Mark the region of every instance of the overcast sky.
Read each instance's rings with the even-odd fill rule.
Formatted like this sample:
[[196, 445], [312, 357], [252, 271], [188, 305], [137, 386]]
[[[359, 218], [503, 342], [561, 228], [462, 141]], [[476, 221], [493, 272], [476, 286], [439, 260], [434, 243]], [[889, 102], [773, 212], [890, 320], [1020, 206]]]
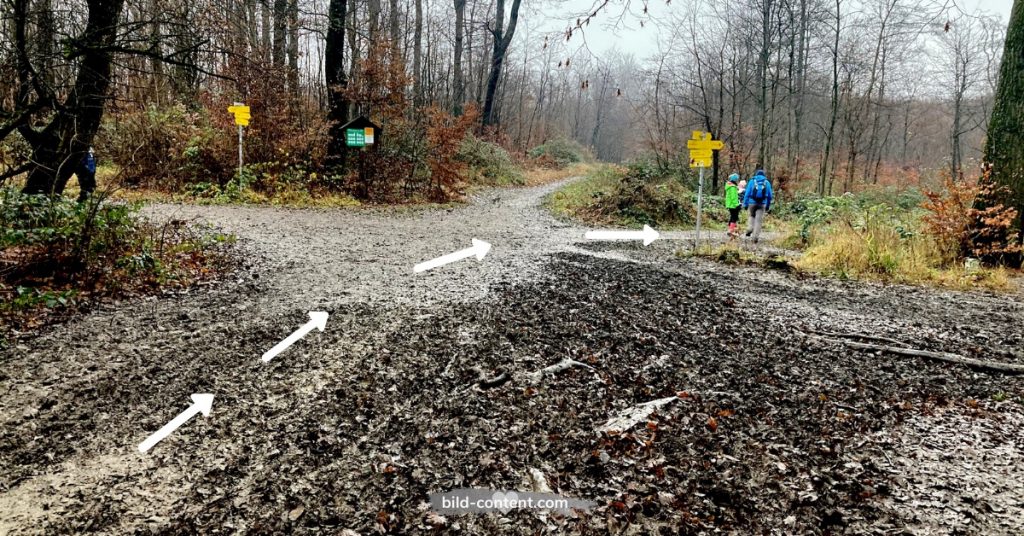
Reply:
[[[659, 29], [657, 22], [646, 24], [642, 28], [639, 23], [640, 18], [637, 14], [620, 17], [623, 2], [610, 2], [610, 10], [602, 13], [585, 31], [586, 46], [593, 54], [601, 56], [612, 50], [617, 49], [632, 54], [641, 59], [656, 51]], [[532, 20], [547, 20], [545, 24], [537, 28], [538, 31], [553, 32], [561, 32], [580, 14], [586, 12], [595, 5], [595, 0], [563, 0], [557, 6], [542, 9], [543, 16]], [[997, 15], [1005, 23], [1009, 18], [1013, 0], [949, 0], [968, 13], [974, 13], [981, 10]], [[649, 5], [650, 15], [656, 21], [674, 9], [682, 9], [690, 0], [675, 0], [667, 6], [663, 0], [650, 0]], [[632, 10], [642, 9], [642, 3], [638, 0], [631, 0]]]

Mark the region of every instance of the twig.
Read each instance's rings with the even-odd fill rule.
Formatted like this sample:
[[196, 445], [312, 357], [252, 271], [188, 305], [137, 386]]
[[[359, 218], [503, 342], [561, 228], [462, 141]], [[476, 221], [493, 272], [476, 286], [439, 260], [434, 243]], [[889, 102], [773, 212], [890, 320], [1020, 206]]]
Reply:
[[589, 365], [569, 358], [564, 358], [562, 361], [535, 372], [526, 375], [529, 380], [534, 384], [540, 383], [543, 378], [547, 376], [554, 375], [574, 367], [581, 367], [593, 370], [595, 369]]
[[492, 378], [481, 378], [478, 382], [478, 386], [482, 388], [492, 388], [501, 386], [508, 382], [512, 378], [507, 372], [503, 372]]
[[1024, 374], [1024, 365], [987, 361], [966, 357], [956, 354], [903, 348], [844, 340], [844, 344], [852, 348], [873, 351], [881, 351], [901, 355], [926, 358], [955, 364], [964, 365], [972, 368], [1011, 374]]
[[886, 337], [856, 333], [839, 333], [811, 330], [804, 330], [808, 333], [826, 337], [842, 338], [846, 339], [850, 338], [868, 341], [872, 341], [890, 344], [906, 346], [906, 343], [898, 340]]

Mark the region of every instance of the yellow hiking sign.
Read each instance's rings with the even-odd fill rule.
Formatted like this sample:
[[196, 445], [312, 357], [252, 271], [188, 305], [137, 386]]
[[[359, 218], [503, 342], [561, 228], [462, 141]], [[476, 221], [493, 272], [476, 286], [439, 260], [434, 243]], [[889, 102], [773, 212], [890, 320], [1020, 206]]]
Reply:
[[251, 118], [250, 107], [248, 106], [236, 103], [236, 104], [228, 107], [228, 112], [234, 115], [236, 125], [241, 126], [248, 126]]
[[713, 151], [722, 149], [724, 146], [723, 142], [719, 140], [713, 140], [710, 133], [699, 131], [693, 131], [692, 138], [686, 143], [689, 150], [690, 167], [711, 167], [713, 162]]

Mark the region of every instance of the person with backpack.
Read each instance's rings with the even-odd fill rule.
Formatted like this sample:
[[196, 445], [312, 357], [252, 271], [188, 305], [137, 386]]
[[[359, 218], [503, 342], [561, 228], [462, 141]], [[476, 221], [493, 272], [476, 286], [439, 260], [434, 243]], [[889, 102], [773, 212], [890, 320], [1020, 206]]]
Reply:
[[740, 177], [737, 173], [733, 173], [728, 178], [725, 188], [724, 206], [729, 211], [728, 232], [728, 236], [730, 240], [734, 239], [737, 235], [737, 230], [741, 204], [737, 187]]
[[96, 189], [96, 159], [94, 153], [93, 148], [89, 147], [88, 152], [84, 155], [76, 172], [80, 189], [80, 193], [78, 199], [79, 204], [85, 202]]
[[759, 241], [764, 215], [770, 211], [773, 195], [772, 186], [764, 171], [759, 169], [748, 183], [744, 194], [743, 209], [749, 209], [749, 222], [746, 236], [751, 238], [755, 244]]

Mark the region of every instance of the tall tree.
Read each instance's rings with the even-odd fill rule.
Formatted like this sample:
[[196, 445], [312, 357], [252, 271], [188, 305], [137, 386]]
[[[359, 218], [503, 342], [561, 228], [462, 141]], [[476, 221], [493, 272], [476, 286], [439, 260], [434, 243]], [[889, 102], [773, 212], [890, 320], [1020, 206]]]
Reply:
[[[17, 99], [21, 112], [0, 128], [0, 140], [15, 128], [31, 147], [32, 155], [24, 169], [28, 173], [23, 192], [31, 194], [60, 194], [93, 140], [100, 126], [111, 82], [112, 56], [125, 0], [87, 0], [86, 24], [81, 33], [67, 40], [64, 58], [76, 61], [77, 69], [72, 87], [66, 95], [60, 95], [46, 81], [38, 77], [36, 64], [29, 54], [29, 40], [26, 30], [28, 15], [28, 0], [14, 0], [15, 30], [14, 43], [18, 56], [17, 73], [19, 88]], [[29, 121], [31, 114], [52, 109], [48, 124], [40, 128], [33, 127]]]
[[453, 63], [453, 111], [456, 115], [460, 115], [465, 101], [465, 84], [462, 60], [464, 45], [464, 24], [466, 0], [454, 0], [455, 20], [454, 54]]
[[418, 106], [423, 104], [422, 61], [423, 13], [423, 0], [414, 0], [415, 4], [415, 11], [413, 45], [413, 103]]
[[299, 92], [299, 75], [298, 58], [300, 53], [299, 40], [299, 15], [298, 0], [290, 0], [288, 7], [288, 44], [287, 48], [288, 58], [288, 82], [289, 92], [292, 97], [293, 101], [297, 100]]
[[345, 134], [341, 127], [348, 121], [350, 104], [346, 95], [347, 84], [344, 55], [345, 45], [345, 32], [347, 20], [347, 0], [330, 0], [328, 8], [328, 26], [326, 37], [324, 62], [325, 70], [325, 79], [328, 89], [328, 119], [331, 123], [330, 138], [328, 150], [329, 164], [338, 169], [343, 168], [345, 161]]
[[274, 0], [273, 9], [273, 65], [282, 70], [286, 61], [286, 51], [288, 20], [288, 0]]
[[521, 0], [513, 0], [510, 15], [508, 28], [504, 28], [505, 12], [505, 0], [496, 0], [496, 5], [494, 26], [489, 28], [493, 38], [493, 46], [483, 111], [483, 125], [496, 125], [495, 102], [495, 96], [504, 61], [517, 25]]
[[1005, 41], [996, 96], [989, 125], [984, 154], [985, 160], [992, 168], [988, 179], [997, 185], [1006, 188], [998, 201], [1008, 206], [1016, 208], [1018, 216], [1017, 227], [1021, 232], [1019, 236], [1024, 238], [1024, 0], [1015, 0], [1011, 14]]

